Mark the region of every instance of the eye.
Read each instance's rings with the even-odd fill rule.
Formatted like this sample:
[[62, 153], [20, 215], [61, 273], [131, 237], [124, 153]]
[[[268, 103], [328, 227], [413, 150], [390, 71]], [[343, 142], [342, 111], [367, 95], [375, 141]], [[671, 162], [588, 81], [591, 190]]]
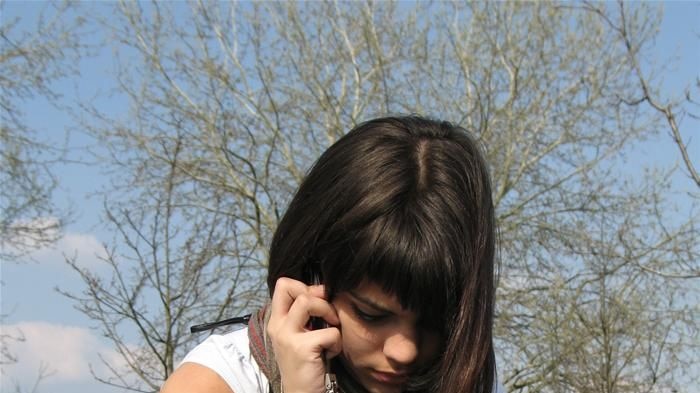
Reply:
[[352, 304], [353, 311], [358, 318], [366, 322], [372, 323], [376, 323], [380, 322], [388, 316], [385, 314], [377, 314], [369, 312], [364, 311], [354, 304]]

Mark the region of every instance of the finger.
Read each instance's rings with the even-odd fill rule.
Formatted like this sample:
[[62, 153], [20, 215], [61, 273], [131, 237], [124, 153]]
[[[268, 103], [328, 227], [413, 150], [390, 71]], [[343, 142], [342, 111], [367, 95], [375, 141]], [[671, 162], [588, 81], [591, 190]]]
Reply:
[[306, 326], [310, 317], [319, 317], [323, 319], [330, 325], [338, 325], [339, 321], [337, 313], [332, 305], [324, 299], [307, 294], [299, 294], [291, 306], [287, 315], [287, 321], [294, 330], [301, 330]]
[[311, 338], [310, 342], [314, 342], [318, 346], [316, 351], [325, 352], [325, 356], [328, 358], [333, 358], [342, 352], [342, 337], [339, 329], [335, 327], [331, 327], [304, 333]]
[[299, 281], [284, 277], [277, 279], [271, 302], [271, 320], [281, 321], [286, 316], [291, 306], [295, 300], [300, 294], [308, 292], [308, 286]]
[[314, 296], [325, 299], [327, 299], [327, 298], [324, 285], [312, 285], [308, 287], [309, 293]]

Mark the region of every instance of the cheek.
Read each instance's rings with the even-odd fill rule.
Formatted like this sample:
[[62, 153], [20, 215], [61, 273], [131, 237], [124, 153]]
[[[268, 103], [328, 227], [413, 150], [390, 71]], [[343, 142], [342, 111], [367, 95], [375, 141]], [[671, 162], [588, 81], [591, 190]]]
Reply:
[[349, 314], [339, 312], [341, 327], [341, 332], [343, 351], [346, 358], [352, 363], [360, 362], [374, 352], [378, 350], [379, 346], [377, 338], [371, 331], [357, 321]]

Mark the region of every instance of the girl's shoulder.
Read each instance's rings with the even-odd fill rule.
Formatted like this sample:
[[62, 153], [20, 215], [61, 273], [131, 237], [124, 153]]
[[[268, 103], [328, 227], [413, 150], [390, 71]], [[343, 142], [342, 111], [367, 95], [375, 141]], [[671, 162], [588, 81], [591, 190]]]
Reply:
[[[247, 327], [222, 335], [211, 335], [187, 354], [176, 371], [166, 382], [164, 389], [161, 393], [198, 392], [226, 393], [235, 392], [241, 393], [254, 392], [266, 393], [268, 381], [251, 355]], [[201, 386], [208, 385], [206, 389], [197, 386], [190, 390], [165, 390], [171, 379], [178, 380], [181, 376], [195, 380], [200, 380]], [[178, 383], [177, 387], [186, 386]]]
[[187, 362], [180, 365], [169, 378], [165, 382], [159, 393], [236, 393], [222, 377], [211, 369], [196, 363]]

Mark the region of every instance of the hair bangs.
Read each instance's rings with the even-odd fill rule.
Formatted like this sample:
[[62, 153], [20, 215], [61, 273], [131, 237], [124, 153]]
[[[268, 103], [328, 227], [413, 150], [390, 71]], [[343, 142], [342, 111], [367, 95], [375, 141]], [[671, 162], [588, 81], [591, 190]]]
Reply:
[[445, 223], [436, 226], [434, 217], [415, 206], [405, 206], [378, 217], [367, 225], [357, 230], [346, 245], [337, 251], [335, 258], [343, 258], [347, 262], [342, 264], [332, 264], [331, 268], [344, 265], [342, 274], [329, 272], [328, 277], [335, 277], [335, 282], [329, 283], [333, 293], [354, 289], [363, 282], [368, 281], [379, 286], [387, 293], [395, 296], [403, 308], [417, 313], [420, 324], [431, 329], [443, 332], [449, 328], [449, 321], [445, 321], [445, 316], [452, 315], [456, 305], [455, 289], [457, 274], [452, 247], [446, 246], [449, 236], [436, 232], [435, 228], [445, 227]]

